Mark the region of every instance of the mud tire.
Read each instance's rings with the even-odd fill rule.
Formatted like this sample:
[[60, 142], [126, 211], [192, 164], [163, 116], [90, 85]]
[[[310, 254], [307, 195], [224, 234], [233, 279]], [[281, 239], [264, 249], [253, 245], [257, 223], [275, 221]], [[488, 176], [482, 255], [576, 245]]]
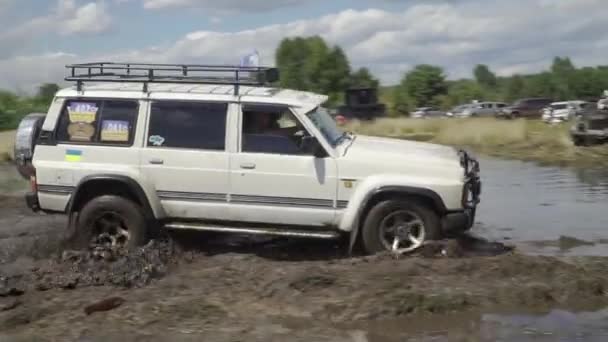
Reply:
[[419, 200], [401, 200], [387, 200], [379, 203], [372, 208], [366, 217], [363, 224], [361, 238], [361, 243], [363, 250], [366, 254], [375, 254], [381, 252], [387, 251], [381, 240], [379, 232], [380, 226], [383, 219], [395, 211], [404, 210], [411, 211], [421, 218], [424, 223], [425, 235], [423, 242], [433, 240], [438, 240], [442, 238], [441, 221], [437, 213]]
[[137, 247], [144, 245], [149, 239], [146, 229], [146, 220], [142, 208], [137, 204], [130, 200], [123, 197], [112, 195], [104, 195], [92, 199], [84, 205], [78, 216], [75, 226], [74, 234], [71, 240], [75, 248], [84, 249], [88, 248], [94, 233], [94, 222], [103, 212], [111, 212], [120, 216], [129, 234], [129, 238], [126, 244], [126, 249], [131, 250]]

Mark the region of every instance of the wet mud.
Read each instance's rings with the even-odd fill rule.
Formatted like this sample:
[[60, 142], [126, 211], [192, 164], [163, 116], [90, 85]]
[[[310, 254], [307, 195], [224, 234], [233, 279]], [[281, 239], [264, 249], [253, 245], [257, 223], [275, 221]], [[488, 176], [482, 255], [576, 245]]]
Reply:
[[[433, 329], [421, 330], [422, 323], [413, 326], [411, 322], [440, 322], [455, 315], [478, 322], [480, 313], [512, 310], [542, 312], [557, 308], [573, 310], [596, 310], [608, 305], [608, 259], [604, 257], [562, 258], [524, 255], [503, 244], [469, 236], [428, 244], [413, 255], [347, 256], [344, 243], [319, 241], [185, 233], [166, 235], [133, 252], [124, 254], [111, 251], [71, 251], [63, 242], [66, 233], [63, 218], [27, 213], [17, 200], [4, 198], [0, 210], [0, 225], [2, 249], [15, 245], [21, 246], [4, 254], [0, 266], [0, 341], [48, 340], [119, 341], [203, 341], [362, 341], [435, 340]], [[465, 323], [466, 329], [450, 328], [450, 340], [468, 340], [476, 334], [483, 340], [480, 330], [470, 331], [470, 323]]]

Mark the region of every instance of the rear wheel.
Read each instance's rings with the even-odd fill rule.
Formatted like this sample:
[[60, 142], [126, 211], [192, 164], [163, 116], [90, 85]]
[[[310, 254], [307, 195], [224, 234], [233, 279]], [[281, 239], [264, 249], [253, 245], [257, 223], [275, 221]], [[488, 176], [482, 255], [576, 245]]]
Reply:
[[78, 217], [74, 239], [78, 248], [99, 248], [115, 250], [128, 250], [142, 245], [146, 243], [148, 239], [146, 231], [146, 222], [143, 211], [139, 205], [123, 197], [112, 195], [104, 195], [93, 199], [84, 205]]
[[372, 254], [384, 251], [389, 251], [402, 254], [417, 250], [425, 241], [441, 239], [441, 222], [438, 215], [424, 204], [417, 201], [395, 200], [387, 200], [378, 204], [371, 209], [364, 222], [362, 230], [362, 240], [364, 249], [366, 253]]

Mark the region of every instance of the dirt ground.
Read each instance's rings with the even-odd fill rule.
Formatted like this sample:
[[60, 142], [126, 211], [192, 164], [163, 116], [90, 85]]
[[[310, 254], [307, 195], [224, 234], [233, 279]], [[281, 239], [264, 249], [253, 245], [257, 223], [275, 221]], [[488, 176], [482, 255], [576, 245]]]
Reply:
[[64, 218], [30, 214], [17, 197], [0, 197], [0, 341], [314, 341], [493, 340], [492, 332], [482, 331], [475, 324], [483, 312], [540, 312], [554, 308], [594, 310], [608, 306], [608, 260], [602, 257], [565, 259], [523, 255], [500, 244], [467, 238], [430, 245], [414, 256], [396, 258], [390, 255], [346, 257], [343, 246], [332, 242], [182, 234], [152, 242], [145, 247], [128, 255], [99, 255], [64, 250]]

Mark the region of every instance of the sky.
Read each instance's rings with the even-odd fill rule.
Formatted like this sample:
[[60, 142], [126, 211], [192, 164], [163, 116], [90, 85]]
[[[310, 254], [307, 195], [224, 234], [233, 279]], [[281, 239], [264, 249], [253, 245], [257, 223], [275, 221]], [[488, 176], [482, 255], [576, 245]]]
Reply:
[[254, 50], [260, 51], [262, 65], [274, 65], [274, 49], [284, 37], [319, 35], [331, 44], [338, 44], [344, 48], [354, 68], [366, 66], [386, 85], [397, 83], [404, 73], [417, 64], [426, 63], [442, 66], [450, 79], [469, 77], [475, 64], [486, 64], [499, 75], [535, 72], [548, 69], [554, 56], [569, 56], [577, 66], [608, 65], [608, 0], [299, 0], [0, 0], [0, 88], [30, 93], [41, 82], [61, 82], [65, 73], [64, 64], [99, 61], [132, 62], [221, 64], [237, 64], [242, 56]]

